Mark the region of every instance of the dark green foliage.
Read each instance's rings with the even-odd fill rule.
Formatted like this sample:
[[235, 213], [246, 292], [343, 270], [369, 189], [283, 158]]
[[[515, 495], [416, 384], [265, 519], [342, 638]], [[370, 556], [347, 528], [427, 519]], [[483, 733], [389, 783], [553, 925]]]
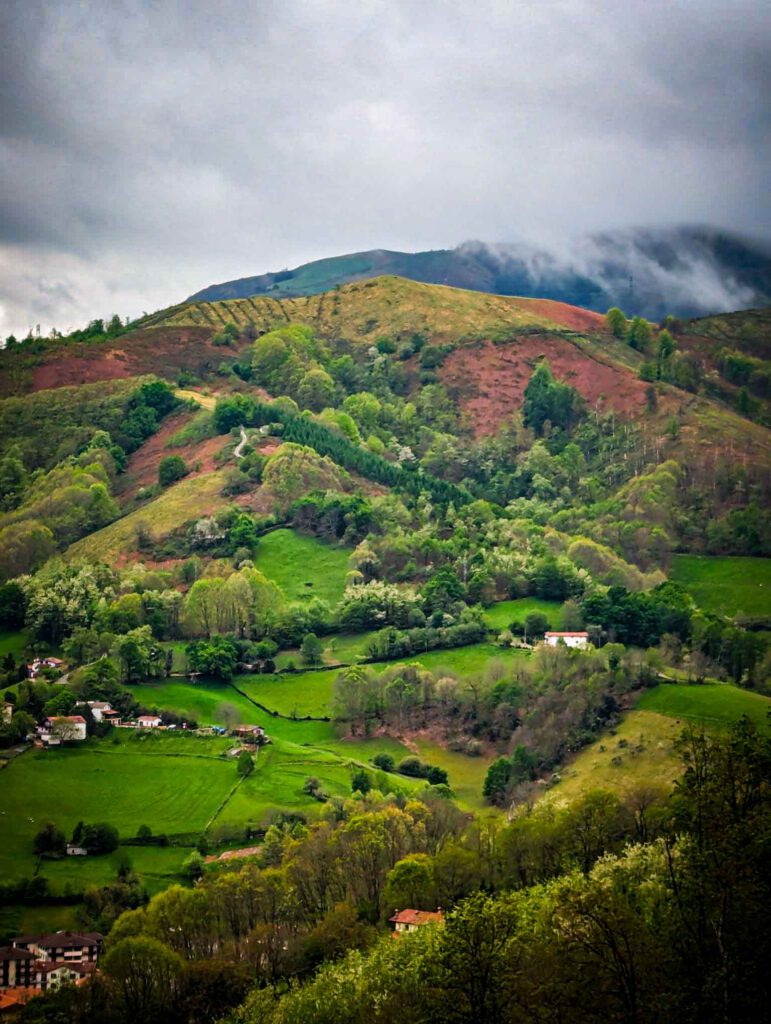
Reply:
[[158, 479], [161, 486], [166, 487], [182, 479], [190, 472], [189, 468], [183, 459], [177, 455], [171, 455], [163, 458], [159, 464], [158, 473]]
[[342, 540], [346, 543], [356, 543], [364, 538], [372, 525], [372, 506], [368, 499], [359, 494], [349, 495], [330, 492], [313, 492], [293, 502], [287, 513], [290, 524], [298, 529], [326, 539]]
[[486, 800], [495, 805], [502, 806], [505, 800], [512, 772], [512, 767], [510, 759], [505, 757], [499, 757], [489, 766], [483, 786], [483, 795]]
[[443, 611], [448, 611], [454, 604], [463, 599], [464, 593], [463, 587], [455, 572], [449, 566], [436, 571], [424, 586], [422, 591], [423, 605], [426, 612]]
[[566, 430], [572, 426], [576, 418], [576, 390], [569, 385], [555, 380], [548, 361], [542, 360], [535, 369], [525, 390], [523, 410], [525, 424], [533, 428], [538, 436], [542, 435], [547, 421], [553, 426]]
[[255, 771], [255, 764], [254, 759], [248, 751], [244, 750], [238, 755], [237, 766], [238, 775], [242, 778], [247, 778]]
[[359, 769], [352, 777], [351, 787], [353, 792], [359, 792], [365, 795], [371, 790], [372, 786], [371, 778], [368, 772], [364, 769]]
[[606, 595], [594, 594], [587, 596], [582, 602], [582, 610], [585, 622], [602, 626], [610, 640], [627, 645], [641, 647], [655, 646], [666, 632], [685, 640], [689, 639], [691, 631], [691, 614], [682, 599], [682, 594], [675, 584], [666, 584], [647, 593], [633, 593], [618, 587], [611, 587]]
[[304, 637], [302, 642], [300, 651], [302, 660], [306, 665], [317, 666], [321, 663], [323, 656], [323, 645], [316, 635], [312, 633], [308, 633]]
[[218, 401], [215, 411], [215, 423], [220, 432], [225, 432], [240, 424], [256, 426], [266, 424], [282, 424], [282, 439], [312, 448], [320, 455], [329, 457], [340, 466], [398, 490], [403, 490], [416, 496], [425, 490], [440, 505], [452, 502], [457, 506], [468, 502], [471, 498], [463, 489], [418, 470], [409, 470], [351, 442], [339, 434], [323, 426], [307, 416], [300, 416], [287, 412], [277, 404], [265, 405], [243, 396]]
[[66, 851], [66, 835], [53, 823], [49, 822], [41, 828], [35, 836], [33, 850], [36, 856], [49, 856], [60, 857], [64, 855]]
[[85, 824], [81, 821], [76, 827], [72, 836], [72, 843], [77, 846], [82, 846], [92, 855], [98, 855], [112, 852], [118, 848], [119, 840], [118, 830], [112, 825], [108, 823]]
[[217, 635], [205, 640], [194, 641], [188, 644], [185, 649], [190, 670], [204, 675], [227, 680], [231, 679], [236, 669], [238, 654], [238, 649], [234, 642], [222, 636]]
[[24, 623], [26, 604], [22, 588], [15, 582], [11, 581], [0, 585], [0, 629], [11, 631], [20, 629]]
[[387, 753], [381, 753], [374, 756], [372, 760], [373, 765], [383, 771], [390, 772], [394, 771], [395, 763], [393, 756]]

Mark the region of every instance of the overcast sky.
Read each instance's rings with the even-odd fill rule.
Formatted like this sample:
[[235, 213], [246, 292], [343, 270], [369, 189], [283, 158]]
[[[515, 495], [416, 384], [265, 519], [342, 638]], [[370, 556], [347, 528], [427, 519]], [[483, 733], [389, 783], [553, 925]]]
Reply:
[[419, 249], [448, 247], [467, 239], [534, 241], [554, 246], [570, 234], [625, 226], [699, 222], [759, 235], [771, 235], [771, 17], [767, 0], [405, 0], [145, 0], [2, 0], [0, 7], [0, 336], [38, 324], [66, 329], [114, 312], [131, 316], [176, 302], [211, 283], [367, 248]]

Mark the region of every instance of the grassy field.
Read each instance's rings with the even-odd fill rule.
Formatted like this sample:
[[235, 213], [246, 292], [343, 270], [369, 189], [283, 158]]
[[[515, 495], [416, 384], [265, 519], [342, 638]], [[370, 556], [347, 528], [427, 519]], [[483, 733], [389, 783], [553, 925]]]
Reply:
[[728, 727], [745, 714], [759, 726], [769, 727], [768, 715], [771, 710], [771, 699], [728, 684], [689, 685], [685, 684], [662, 684], [645, 692], [637, 705], [638, 710], [652, 711], [675, 718], [703, 723], [708, 726]]
[[[238, 677], [235, 682], [237, 686], [255, 700], [284, 715], [301, 717], [306, 715], [319, 716], [329, 715], [334, 682], [341, 669], [331, 668], [277, 676], [251, 675]], [[403, 664], [419, 664], [437, 674], [469, 675], [486, 671], [493, 663], [508, 667], [514, 660], [528, 657], [528, 653], [513, 649], [500, 648], [492, 644], [482, 643], [448, 650], [435, 650], [390, 662], [371, 663], [367, 668], [377, 671]]]
[[681, 584], [704, 611], [730, 616], [771, 616], [771, 559], [743, 557], [685, 555], [676, 555], [673, 559], [669, 575], [672, 580]]
[[[141, 824], [148, 824], [154, 832], [183, 833], [202, 830], [237, 780], [236, 767], [217, 756], [228, 746], [228, 741], [169, 735], [142, 739], [134, 733], [122, 733], [118, 743], [92, 740], [74, 749], [31, 751], [11, 761], [2, 771], [0, 802], [3, 842], [0, 848], [0, 877], [10, 879], [29, 876], [35, 871], [31, 845], [35, 834], [48, 820], [53, 820], [69, 835], [79, 820], [111, 822], [125, 838], [134, 835]], [[57, 884], [87, 884], [102, 877], [113, 878], [119, 858], [117, 853], [106, 857], [45, 863], [43, 873]], [[178, 850], [154, 848], [131, 848], [130, 855], [145, 872], [165, 875], [180, 860]]]
[[345, 577], [348, 567], [349, 548], [325, 543], [289, 529], [279, 529], [260, 538], [254, 565], [269, 578], [278, 584], [289, 601], [305, 601], [317, 597], [334, 605], [340, 600], [345, 586]]
[[561, 782], [545, 791], [544, 799], [568, 804], [592, 789], [604, 788], [622, 794], [637, 786], [652, 786], [668, 788], [679, 775], [680, 763], [674, 749], [674, 741], [683, 728], [674, 718], [648, 710], [641, 710], [637, 709], [627, 713], [618, 727], [606, 733], [574, 758], [560, 772]]
[[496, 603], [485, 610], [485, 618], [491, 627], [499, 632], [507, 628], [512, 621], [524, 622], [525, 617], [532, 613], [541, 613], [546, 616], [552, 629], [560, 629], [562, 625], [562, 605], [558, 602], [547, 601], [529, 597]]
[[0, 659], [11, 653], [18, 660], [25, 650], [29, 641], [27, 634], [23, 632], [4, 632], [0, 631]]
[[455, 794], [457, 801], [466, 808], [477, 811], [493, 811], [484, 801], [482, 795], [482, 787], [490, 762], [490, 758], [470, 757], [462, 753], [451, 751], [426, 739], [417, 738], [415, 744], [418, 754], [422, 760], [445, 769], [448, 774], [449, 783]]
[[135, 550], [137, 529], [142, 526], [155, 539], [159, 539], [191, 519], [209, 515], [226, 504], [228, 500], [220, 494], [226, 477], [223, 469], [182, 480], [169, 488], [152, 501], [70, 546], [66, 553], [66, 558], [112, 562], [120, 555]]

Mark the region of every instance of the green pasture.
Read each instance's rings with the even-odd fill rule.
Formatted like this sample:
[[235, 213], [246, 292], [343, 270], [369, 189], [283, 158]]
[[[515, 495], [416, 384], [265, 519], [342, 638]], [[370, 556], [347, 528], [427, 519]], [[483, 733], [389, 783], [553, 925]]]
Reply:
[[[201, 831], [237, 780], [235, 765], [217, 756], [228, 742], [220, 739], [218, 747], [204, 738], [200, 754], [189, 752], [195, 738], [170, 736], [144, 742], [92, 740], [77, 747], [59, 750], [30, 751], [10, 762], [3, 770], [0, 791], [0, 821], [4, 841], [0, 847], [0, 877], [10, 879], [30, 876], [34, 870], [32, 844], [35, 833], [48, 821], [53, 821], [69, 835], [79, 821], [113, 823], [124, 838], [135, 835], [141, 824], [148, 824], [155, 833], [177, 834]], [[43, 872], [54, 883], [80, 886], [115, 876], [120, 851], [106, 857], [44, 862]], [[165, 875], [180, 858], [171, 848], [131, 848], [130, 855], [138, 870]]]
[[26, 649], [29, 639], [26, 633], [20, 632], [0, 631], [0, 658], [4, 658], [9, 652], [18, 661]]
[[491, 628], [500, 631], [508, 628], [513, 621], [523, 622], [527, 615], [534, 613], [540, 613], [546, 616], [552, 629], [560, 629], [562, 625], [562, 606], [559, 602], [547, 601], [532, 597], [499, 602], [485, 609], [485, 618]]
[[[334, 682], [341, 669], [329, 668], [291, 674], [271, 675], [247, 675], [236, 677], [235, 685], [255, 700], [283, 715], [302, 717], [308, 715], [319, 717], [330, 714]], [[428, 651], [393, 661], [368, 664], [366, 668], [377, 672], [407, 664], [418, 664], [435, 673], [462, 676], [483, 673], [494, 665], [506, 669], [516, 660], [528, 657], [528, 652], [510, 648], [502, 648], [486, 642], [459, 648]]]
[[769, 727], [768, 715], [771, 710], [771, 699], [729, 684], [706, 684], [698, 685], [676, 684], [662, 684], [645, 692], [636, 705], [638, 710], [652, 711], [672, 717], [699, 722], [707, 726], [727, 727], [745, 715], [762, 727]]
[[451, 751], [426, 739], [419, 738], [415, 742], [418, 755], [422, 760], [445, 769], [448, 774], [448, 782], [459, 804], [469, 809], [479, 811], [491, 809], [482, 798], [482, 788], [491, 759], [487, 757], [470, 757], [463, 753]]
[[254, 565], [280, 587], [288, 601], [308, 601], [317, 596], [332, 606], [338, 603], [343, 593], [348, 566], [349, 548], [322, 542], [289, 529], [280, 529], [269, 533], [259, 539]]
[[668, 578], [683, 586], [704, 611], [722, 615], [754, 617], [771, 616], [771, 559], [747, 557], [684, 555], [674, 555]]

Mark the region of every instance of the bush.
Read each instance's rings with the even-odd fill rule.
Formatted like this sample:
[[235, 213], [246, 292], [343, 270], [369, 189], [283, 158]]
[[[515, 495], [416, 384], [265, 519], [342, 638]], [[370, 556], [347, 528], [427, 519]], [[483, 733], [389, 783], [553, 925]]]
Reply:
[[374, 766], [386, 772], [393, 772], [395, 766], [395, 762], [393, 756], [387, 753], [379, 753], [373, 757], [372, 762]]
[[158, 477], [161, 487], [165, 487], [185, 477], [190, 471], [187, 465], [181, 456], [173, 455], [163, 458], [159, 464]]

